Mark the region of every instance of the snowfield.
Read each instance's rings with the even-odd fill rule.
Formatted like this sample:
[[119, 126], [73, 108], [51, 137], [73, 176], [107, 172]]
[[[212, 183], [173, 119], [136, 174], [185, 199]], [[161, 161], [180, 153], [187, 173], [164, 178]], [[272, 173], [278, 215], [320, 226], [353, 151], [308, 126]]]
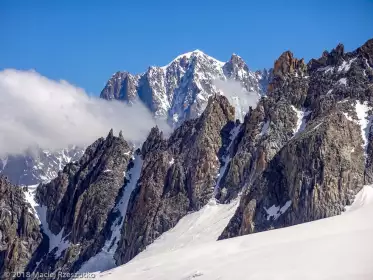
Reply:
[[[212, 211], [206, 208], [202, 211], [215, 215], [206, 215], [207, 219], [201, 220], [202, 215], [194, 213], [183, 218], [176, 227], [164, 235], [146, 250], [130, 262], [124, 265], [97, 275], [95, 279], [111, 280], [122, 279], [185, 280], [219, 279], [286, 280], [373, 280], [373, 186], [365, 186], [357, 196], [353, 204], [342, 215], [296, 226], [249, 235], [216, 242], [206, 237], [203, 232], [209, 235], [215, 230], [204, 230], [203, 221], [212, 228], [214, 223], [212, 219], [219, 220], [218, 215], [227, 215], [231, 211]], [[180, 230], [185, 230], [184, 235], [179, 237]], [[200, 230], [192, 230], [197, 225]], [[219, 234], [212, 234], [215, 239]], [[199, 239], [203, 242], [190, 241]], [[192, 220], [194, 215], [195, 223]], [[199, 219], [200, 223], [195, 222]]]
[[192, 246], [202, 245], [208, 242], [215, 242], [223, 231], [236, 211], [239, 202], [238, 198], [229, 204], [218, 204], [213, 198], [211, 201], [200, 210], [185, 216], [180, 220], [174, 228], [162, 234], [159, 238], [149, 245], [145, 251], [134, 258], [137, 259], [141, 259], [157, 255], [161, 253], [165, 253], [177, 250], [181, 248]]

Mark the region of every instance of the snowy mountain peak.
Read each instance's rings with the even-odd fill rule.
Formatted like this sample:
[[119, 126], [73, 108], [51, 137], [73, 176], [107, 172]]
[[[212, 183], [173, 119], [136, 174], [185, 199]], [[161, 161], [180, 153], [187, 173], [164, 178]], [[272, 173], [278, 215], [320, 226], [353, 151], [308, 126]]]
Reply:
[[[214, 58], [197, 49], [193, 51], [179, 55], [168, 64], [162, 67], [154, 66], [149, 67], [146, 72], [140, 75], [132, 75], [126, 72], [120, 72], [115, 74], [109, 81], [101, 93], [101, 98], [110, 100], [115, 99], [127, 102], [131, 102], [133, 99], [138, 98], [151, 110], [156, 118], [167, 119], [172, 126], [177, 126], [185, 120], [191, 119], [200, 116], [206, 106], [209, 97], [219, 92], [214, 83], [215, 80], [226, 80], [230, 79], [239, 82], [245, 90], [262, 94], [265, 89], [263, 86], [262, 76], [256, 74], [250, 71], [243, 59], [234, 53], [229, 61], [225, 63]], [[265, 79], [269, 76], [263, 76]]]
[[235, 53], [232, 53], [231, 58], [231, 60], [238, 59], [244, 60], [242, 58], [242, 57]]
[[191, 61], [196, 58], [199, 59], [199, 58], [212, 61], [222, 66], [225, 64], [225, 63], [214, 58], [206, 54], [202, 51], [198, 49], [196, 49], [196, 50], [182, 54], [173, 59], [170, 63], [164, 66], [160, 67], [161, 68], [165, 70], [167, 70], [168, 67], [174, 64], [180, 64], [181, 61]]

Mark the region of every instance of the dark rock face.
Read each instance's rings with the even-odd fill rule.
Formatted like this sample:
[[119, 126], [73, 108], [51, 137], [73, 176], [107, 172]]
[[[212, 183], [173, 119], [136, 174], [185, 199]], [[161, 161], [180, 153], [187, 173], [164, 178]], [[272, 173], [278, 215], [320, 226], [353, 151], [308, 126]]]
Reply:
[[231, 79], [239, 82], [247, 91], [254, 92], [261, 95], [265, 93], [270, 76], [267, 71], [261, 72], [251, 72], [245, 62], [238, 55], [232, 55], [231, 59], [225, 63], [219, 61], [209, 56], [198, 50], [179, 56], [169, 64], [163, 67], [149, 67], [145, 73], [140, 75], [134, 76], [126, 72], [118, 72], [113, 75], [101, 93], [100, 97], [108, 100], [115, 99], [125, 101], [131, 101], [138, 97], [153, 112], [155, 117], [168, 120], [173, 125], [178, 126], [186, 120], [193, 119], [200, 116], [206, 107], [208, 99], [211, 96], [218, 93], [218, 89], [214, 86], [214, 80], [218, 79], [221, 80]]
[[14, 279], [13, 277], [15, 272], [23, 273], [28, 265], [33, 259], [33, 253], [36, 252], [39, 246], [42, 242], [43, 237], [39, 227], [39, 223], [32, 211], [33, 211], [29, 204], [25, 202], [25, 197], [21, 188], [11, 185], [7, 178], [1, 176], [0, 179], [0, 279]]
[[301, 78], [307, 74], [305, 65], [302, 60], [295, 59], [291, 52], [284, 52], [276, 62], [273, 71], [266, 74], [271, 76], [271, 82], [268, 87], [268, 92], [266, 96], [260, 100], [256, 108], [250, 110], [247, 114], [238, 134], [234, 141], [228, 154], [228, 162], [226, 171], [219, 185], [219, 191], [216, 197], [223, 203], [235, 199], [241, 190], [252, 184], [266, 167], [268, 163], [275, 155], [294, 135], [298, 120], [297, 113], [297, 108], [301, 108], [306, 98], [309, 80]]
[[47, 207], [47, 221], [51, 232], [56, 235], [62, 231], [63, 235], [70, 244], [67, 249], [62, 252], [61, 256], [56, 256], [56, 249], [52, 251], [42, 259], [36, 270], [40, 272], [51, 272], [56, 270], [66, 272], [74, 272], [78, 270], [82, 263], [100, 251], [111, 232], [110, 228], [113, 221], [111, 215], [118, 196], [125, 182], [124, 175], [132, 154], [132, 149], [121, 136], [115, 137], [111, 131], [106, 139], [101, 138], [87, 148], [79, 162], [66, 165], [56, 178], [49, 183], [39, 186], [37, 190], [36, 199], [40, 205]]
[[53, 152], [39, 149], [35, 151], [31, 151], [26, 155], [11, 155], [7, 156], [0, 161], [0, 174], [7, 176], [11, 183], [18, 185], [34, 185], [43, 182], [49, 181], [56, 177], [58, 173], [67, 163], [79, 160], [84, 153], [84, 149], [75, 146]]
[[351, 204], [355, 194], [361, 189], [364, 179], [364, 160], [362, 148], [362, 142], [358, 125], [347, 119], [341, 112], [336, 112], [326, 118], [315, 121], [302, 134], [289, 141], [271, 161], [261, 177], [257, 179], [244, 195], [236, 214], [222, 234], [221, 238], [247, 234], [259, 231], [288, 226], [311, 221], [340, 214], [346, 205]]
[[234, 127], [234, 108], [230, 106], [227, 99], [222, 96], [211, 97], [205, 111], [200, 118], [188, 121], [175, 130], [168, 140], [163, 139], [161, 132], [156, 128], [152, 130], [147, 140], [142, 147], [143, 165], [137, 189], [133, 193], [129, 203], [116, 256], [117, 264], [126, 263], [164, 232], [176, 225], [179, 220], [190, 211], [197, 211], [208, 202], [212, 197], [220, 164], [219, 159], [221, 147], [227, 144], [230, 130]]
[[371, 67], [373, 67], [373, 39], [370, 39], [361, 47], [356, 51], [366, 60], [367, 64]]
[[137, 96], [136, 90], [138, 85], [139, 80], [139, 76], [137, 75], [134, 76], [127, 72], [115, 72], [109, 80], [104, 88], [101, 93], [101, 97], [108, 100], [114, 100], [112, 99], [120, 100], [128, 102], [132, 102], [136, 100]]
[[292, 225], [340, 214], [364, 184], [372, 183], [372, 107], [372, 66], [368, 63], [372, 53], [371, 40], [362, 47], [350, 53], [345, 53], [341, 44], [329, 53], [325, 52], [320, 59], [310, 61], [306, 66], [302, 60], [295, 59], [290, 52], [285, 52], [275, 63], [272, 82], [269, 87], [267, 97], [261, 100], [257, 108], [248, 113], [237, 138], [231, 162], [225, 176], [220, 185], [220, 200], [224, 202], [233, 199], [243, 190], [239, 208], [220, 238], [225, 238]]

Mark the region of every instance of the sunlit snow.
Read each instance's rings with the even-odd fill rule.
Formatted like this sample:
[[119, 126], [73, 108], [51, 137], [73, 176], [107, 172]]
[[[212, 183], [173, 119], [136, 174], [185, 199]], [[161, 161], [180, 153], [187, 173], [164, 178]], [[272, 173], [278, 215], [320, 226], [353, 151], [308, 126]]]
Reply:
[[[186, 223], [180, 228], [179, 235], [164, 235], [161, 241], [164, 245], [158, 248], [149, 246], [149, 250], [142, 253], [130, 262], [124, 265], [96, 276], [96, 279], [111, 280], [123, 279], [130, 280], [184, 280], [188, 279], [215, 280], [249, 279], [254, 280], [297, 280], [301, 279], [314, 280], [373, 280], [373, 219], [373, 190], [371, 186], [366, 186], [356, 197], [353, 207], [341, 215], [295, 226], [238, 237], [216, 242], [209, 241], [178, 247], [181, 240], [194, 240], [198, 239], [194, 230], [195, 222]], [[197, 228], [204, 230], [203, 224], [213, 224], [210, 219], [205, 219]], [[213, 218], [222, 213], [214, 213], [217, 215], [207, 216]], [[199, 217], [196, 212], [195, 221]]]

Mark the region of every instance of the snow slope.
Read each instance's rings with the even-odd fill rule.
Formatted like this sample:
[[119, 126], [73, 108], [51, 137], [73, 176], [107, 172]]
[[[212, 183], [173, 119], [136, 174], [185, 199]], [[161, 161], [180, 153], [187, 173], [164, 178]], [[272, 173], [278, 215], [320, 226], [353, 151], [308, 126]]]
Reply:
[[216, 241], [236, 211], [240, 199], [233, 200], [230, 204], [219, 204], [212, 198], [209, 203], [200, 210], [187, 215], [180, 220], [175, 227], [160, 236], [155, 242], [148, 246], [146, 250], [137, 256], [135, 259], [141, 259], [156, 255], [161, 253], [165, 253], [177, 250], [181, 248], [201, 245], [207, 242], [212, 242]]
[[[198, 279], [220, 279], [291, 280], [373, 280], [373, 274], [373, 190], [372, 186], [366, 186], [356, 197], [354, 204], [342, 215], [296, 226], [249, 235], [216, 242], [204, 242], [172, 251], [163, 249], [157, 251], [156, 244], [127, 264], [101, 274], [96, 277], [105, 280], [124, 279], [128, 280], [133, 279], [139, 280], [146, 279], [179, 280]], [[168, 249], [180, 242], [180, 238], [175, 238], [169, 231], [161, 242], [168, 243]], [[184, 240], [193, 238], [194, 231], [188, 229], [185, 234]]]

